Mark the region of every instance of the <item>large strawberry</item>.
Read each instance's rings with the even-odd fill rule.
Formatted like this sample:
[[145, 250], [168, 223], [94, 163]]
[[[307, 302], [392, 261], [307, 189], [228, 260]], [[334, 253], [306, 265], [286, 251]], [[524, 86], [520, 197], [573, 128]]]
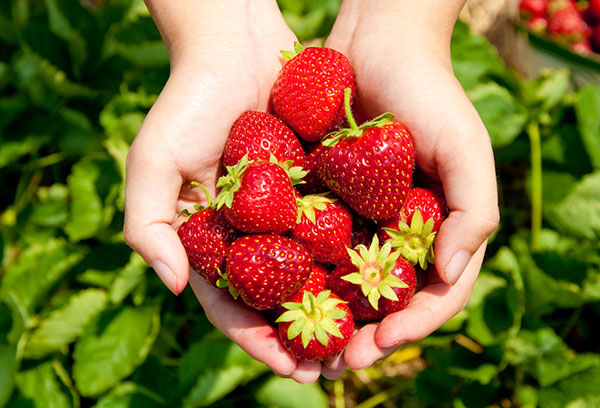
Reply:
[[439, 227], [446, 216], [446, 209], [443, 200], [435, 193], [429, 189], [421, 188], [414, 188], [409, 191], [408, 196], [398, 216], [378, 223], [378, 238], [383, 242], [391, 239], [392, 248], [400, 251], [401, 255], [413, 265], [419, 265], [423, 270], [427, 269], [427, 264], [434, 262], [433, 244]]
[[402, 124], [392, 121], [393, 116], [390, 112], [357, 126], [350, 111], [350, 90], [346, 89], [345, 104], [350, 128], [341, 130], [325, 139], [322, 143], [329, 147], [320, 154], [321, 165], [319, 169], [321, 177], [329, 187], [360, 215], [376, 220], [382, 220], [392, 218], [400, 211], [411, 185], [414, 162], [414, 144], [408, 129]]
[[376, 234], [369, 248], [361, 245], [354, 250], [349, 250], [350, 259], [339, 264], [328, 277], [328, 287], [346, 301], [356, 321], [370, 321], [379, 320], [391, 313], [404, 309], [415, 292], [416, 281], [414, 268], [396, 251], [392, 251], [391, 243], [385, 243], [380, 249], [378, 239]]
[[193, 183], [193, 185], [200, 187], [206, 195], [208, 203], [207, 207], [195, 206], [196, 212], [190, 213], [186, 211], [181, 213], [188, 215], [187, 219], [179, 228], [177, 232], [188, 257], [188, 261], [192, 269], [206, 278], [210, 284], [216, 285], [223, 270], [227, 248], [237, 238], [237, 233], [226, 219], [222, 211], [217, 211], [212, 205], [211, 199], [206, 189], [198, 184]]
[[542, 17], [545, 15], [548, 3], [548, 0], [521, 0], [519, 4], [519, 9], [521, 14], [525, 17], [531, 17], [533, 16], [538, 17]]
[[285, 347], [298, 359], [304, 361], [323, 360], [333, 357], [341, 352], [347, 345], [353, 333], [354, 327], [353, 317], [346, 303], [331, 291], [323, 291], [315, 295], [307, 290], [295, 295], [290, 301], [281, 305], [288, 310], [277, 319], [279, 336]]
[[223, 161], [226, 166], [236, 165], [246, 154], [251, 161], [259, 159], [268, 161], [271, 155], [275, 156], [278, 162], [282, 163], [291, 160], [295, 166], [302, 166], [304, 161], [304, 153], [297, 137], [279, 118], [264, 112], [252, 111], [247, 111], [240, 116], [233, 125], [226, 143], [223, 155]]
[[297, 209], [295, 191], [292, 180], [298, 181], [306, 173], [298, 167], [289, 168], [287, 173], [284, 168], [292, 164], [286, 161], [283, 166], [277, 163], [273, 155], [271, 161], [249, 161], [245, 155], [236, 166], [227, 166], [228, 174], [218, 179], [217, 186], [222, 189], [216, 199], [218, 209], [223, 208], [228, 221], [236, 228], [242, 231], [252, 233], [270, 232], [281, 233], [291, 230], [296, 225]]
[[315, 260], [323, 263], [336, 264], [347, 257], [346, 248], [351, 246], [352, 216], [348, 207], [331, 193], [324, 193], [305, 196], [297, 200], [298, 206], [298, 216], [297, 223], [292, 232], [292, 238], [302, 243], [312, 254]]
[[347, 58], [339, 52], [329, 48], [311, 47], [304, 49], [300, 44], [296, 44], [295, 53], [287, 52], [283, 54], [287, 60], [280, 72], [273, 86], [271, 94], [273, 108], [277, 115], [285, 122], [302, 138], [308, 141], [316, 141], [335, 128], [342, 120], [344, 116], [344, 89], [349, 88], [354, 91], [354, 76], [352, 68]]
[[547, 32], [555, 38], [560, 41], [567, 43], [580, 41], [589, 35], [589, 27], [588, 27], [574, 2], [567, 0], [551, 0], [548, 5], [548, 11], [549, 15], [548, 19]]
[[264, 310], [273, 308], [286, 301], [298, 292], [310, 275], [313, 268], [313, 261], [307, 249], [297, 242], [283, 236], [272, 234], [259, 234], [257, 235], [246, 235], [234, 241], [228, 249], [226, 261], [227, 278], [230, 286], [235, 289], [246, 304], [258, 310]]

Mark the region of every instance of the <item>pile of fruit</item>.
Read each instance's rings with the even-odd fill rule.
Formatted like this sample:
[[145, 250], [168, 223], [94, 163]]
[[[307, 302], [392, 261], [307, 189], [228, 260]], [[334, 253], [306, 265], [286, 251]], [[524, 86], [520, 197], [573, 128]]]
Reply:
[[528, 30], [536, 34], [546, 35], [556, 42], [567, 47], [578, 54], [587, 55], [594, 53], [600, 53], [600, 0], [579, 1], [571, 0], [520, 0], [520, 14], [526, 21]]
[[301, 360], [323, 360], [339, 354], [346, 346], [357, 324], [380, 320], [388, 314], [405, 308], [419, 286], [423, 287], [427, 269], [434, 261], [434, 237], [447, 212], [441, 195], [428, 189], [413, 186], [415, 155], [413, 140], [407, 128], [387, 113], [358, 125], [352, 110], [355, 90], [353, 70], [347, 58], [333, 49], [312, 47], [305, 49], [297, 43], [294, 53], [284, 52], [286, 60], [272, 89], [271, 97], [274, 114], [252, 111], [244, 112], [233, 125], [222, 158], [226, 171], [216, 184], [220, 190], [214, 201], [207, 194], [208, 206], [196, 208], [178, 230], [192, 268], [206, 278], [209, 283], [229, 292], [248, 306], [260, 311], [278, 327], [281, 341], [291, 353]]

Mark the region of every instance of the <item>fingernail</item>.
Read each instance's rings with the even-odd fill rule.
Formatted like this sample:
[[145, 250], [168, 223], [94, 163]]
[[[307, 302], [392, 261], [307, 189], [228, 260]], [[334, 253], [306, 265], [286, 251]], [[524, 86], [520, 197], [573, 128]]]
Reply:
[[177, 281], [176, 276], [170, 268], [165, 264], [160, 261], [155, 261], [151, 265], [159, 277], [166, 286], [176, 295], [178, 294], [176, 287]]
[[468, 263], [471, 257], [471, 255], [468, 251], [464, 250], [460, 250], [455, 254], [446, 268], [446, 279], [449, 284], [454, 285], [458, 280], [462, 274]]

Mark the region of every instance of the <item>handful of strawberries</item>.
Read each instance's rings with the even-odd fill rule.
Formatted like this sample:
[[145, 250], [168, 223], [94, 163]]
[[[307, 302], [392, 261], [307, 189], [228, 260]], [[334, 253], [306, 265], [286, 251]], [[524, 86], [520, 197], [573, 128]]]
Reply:
[[250, 307], [261, 311], [278, 326], [281, 342], [299, 360], [324, 360], [339, 354], [347, 345], [357, 323], [380, 320], [388, 314], [405, 308], [424, 278], [428, 265], [434, 262], [434, 237], [447, 212], [442, 199], [429, 189], [412, 187], [415, 156], [413, 140], [407, 128], [387, 113], [358, 125], [353, 117], [352, 106], [355, 90], [353, 70], [347, 58], [333, 49], [312, 47], [305, 49], [297, 43], [295, 53], [283, 52], [286, 60], [272, 89], [271, 97], [274, 114], [251, 111], [243, 113], [233, 125], [222, 156], [226, 171], [216, 184], [220, 191], [213, 203], [207, 193], [208, 207], [197, 207], [178, 231], [191, 267], [213, 285], [227, 290]]

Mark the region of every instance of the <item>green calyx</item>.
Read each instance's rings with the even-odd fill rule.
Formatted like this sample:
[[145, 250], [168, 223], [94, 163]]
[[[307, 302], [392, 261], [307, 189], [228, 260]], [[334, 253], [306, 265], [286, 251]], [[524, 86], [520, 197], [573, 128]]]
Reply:
[[218, 267], [217, 271], [220, 277], [216, 282], [216, 286], [219, 288], [228, 288], [229, 292], [234, 299], [238, 299], [239, 295], [238, 291], [231, 285], [230, 284], [226, 273], [222, 272]]
[[325, 193], [313, 194], [305, 196], [296, 200], [298, 205], [297, 223], [299, 223], [304, 215], [313, 225], [316, 221], [316, 215], [315, 210], [321, 211], [326, 210], [327, 205], [336, 201], [336, 199], [327, 197], [326, 196], [331, 193], [326, 192]]
[[241, 177], [249, 165], [254, 162], [248, 159], [247, 153], [235, 166], [226, 166], [227, 173], [219, 178], [216, 186], [221, 189], [215, 200], [216, 209], [220, 209], [224, 205], [230, 208], [232, 204], [235, 193], [241, 188]]
[[388, 241], [380, 249], [377, 235], [375, 235], [369, 248], [363, 245], [356, 246], [357, 250], [347, 248], [352, 263], [360, 270], [344, 276], [341, 279], [360, 286], [363, 294], [369, 301], [370, 305], [377, 311], [379, 298], [383, 297], [397, 302], [398, 298], [392, 288], [405, 288], [409, 286], [400, 279], [390, 273], [395, 266], [400, 254], [398, 251], [392, 251], [392, 244]]
[[[224, 205], [230, 208], [232, 204], [235, 194], [241, 187], [241, 179], [243, 174], [246, 170], [254, 161], [248, 159], [247, 153], [235, 166], [226, 166], [227, 173], [219, 178], [216, 186], [221, 189], [215, 200], [216, 209], [220, 209]], [[308, 173], [299, 166], [293, 166], [293, 160], [289, 160], [282, 163], [278, 162], [275, 156], [271, 154], [269, 162], [277, 164], [286, 172], [293, 186], [304, 183], [303, 177]]]
[[434, 222], [433, 218], [429, 218], [424, 224], [421, 212], [417, 209], [413, 215], [410, 226], [400, 220], [398, 226], [398, 230], [390, 228], [383, 228], [391, 238], [388, 241], [394, 249], [398, 250], [407, 261], [413, 265], [419, 265], [423, 270], [427, 269], [428, 263], [434, 263], [434, 256], [433, 245], [437, 232], [433, 232]]
[[276, 321], [277, 323], [284, 322], [292, 322], [288, 329], [288, 340], [293, 339], [300, 335], [305, 349], [314, 336], [323, 346], [327, 346], [328, 342], [329, 336], [344, 338], [335, 322], [347, 316], [347, 312], [336, 307], [341, 303], [347, 303], [339, 299], [330, 298], [331, 291], [327, 290], [319, 293], [316, 297], [308, 291], [304, 291], [302, 302], [286, 302], [281, 305], [287, 309]]
[[294, 51], [292, 51], [282, 50], [281, 53], [286, 61], [288, 61], [292, 59], [304, 50], [305, 48], [303, 45], [298, 42], [294, 42]]
[[387, 112], [371, 120], [358, 125], [357, 124], [352, 114], [351, 107], [351, 100], [352, 92], [351, 88], [346, 88], [344, 94], [344, 103], [345, 113], [350, 127], [334, 131], [326, 135], [322, 141], [322, 144], [329, 147], [334, 146], [341, 140], [347, 138], [359, 138], [365, 130], [374, 127], [381, 127], [389, 123], [395, 116], [391, 113]]

